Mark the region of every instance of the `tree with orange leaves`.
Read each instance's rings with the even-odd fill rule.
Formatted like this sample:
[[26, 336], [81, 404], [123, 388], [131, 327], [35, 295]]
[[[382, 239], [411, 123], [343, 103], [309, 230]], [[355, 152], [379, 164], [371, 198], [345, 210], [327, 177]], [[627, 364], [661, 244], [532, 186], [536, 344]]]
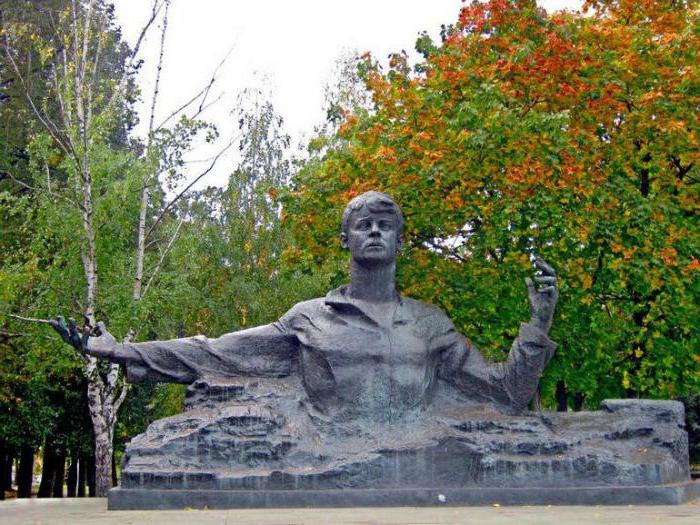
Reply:
[[562, 281], [562, 295], [552, 336], [561, 346], [542, 383], [543, 399], [552, 400], [556, 388], [560, 402], [594, 405], [605, 396], [677, 397], [700, 388], [700, 230], [698, 226], [698, 181], [700, 177], [700, 16], [697, 2], [622, 1], [587, 1], [588, 14], [547, 13], [530, 0], [492, 0], [464, 5], [456, 24], [446, 29], [439, 45], [422, 35], [416, 47], [425, 58], [412, 68], [404, 54], [394, 55], [386, 72], [367, 54], [357, 64], [373, 97], [373, 112], [346, 116], [335, 147], [300, 170], [285, 201], [285, 211], [300, 243], [286, 254], [290, 265], [310, 271], [323, 271], [343, 281], [345, 262], [334, 237], [341, 212], [349, 198], [370, 188], [386, 191], [395, 197], [406, 214], [405, 247], [399, 277], [402, 293], [441, 305], [464, 333], [497, 360], [528, 305], [520, 284], [531, 267], [532, 253], [539, 253], [557, 269]]

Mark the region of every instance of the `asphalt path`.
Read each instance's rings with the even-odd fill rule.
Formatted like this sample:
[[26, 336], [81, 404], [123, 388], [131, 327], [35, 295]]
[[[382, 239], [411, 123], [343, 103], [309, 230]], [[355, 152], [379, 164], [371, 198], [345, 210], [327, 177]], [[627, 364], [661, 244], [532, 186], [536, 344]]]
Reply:
[[481, 525], [502, 524], [528, 525], [533, 524], [601, 524], [624, 525], [661, 524], [700, 524], [700, 500], [677, 506], [543, 506], [439, 507], [357, 508], [327, 509], [267, 509], [148, 511], [108, 511], [106, 498], [66, 498], [62, 499], [39, 499], [0, 501], [0, 525], [26, 524], [115, 525], [139, 524], [192, 525], [225, 524], [236, 525], [283, 525], [300, 524], [317, 525], [340, 524], [370, 525], [379, 524], [477, 524]]

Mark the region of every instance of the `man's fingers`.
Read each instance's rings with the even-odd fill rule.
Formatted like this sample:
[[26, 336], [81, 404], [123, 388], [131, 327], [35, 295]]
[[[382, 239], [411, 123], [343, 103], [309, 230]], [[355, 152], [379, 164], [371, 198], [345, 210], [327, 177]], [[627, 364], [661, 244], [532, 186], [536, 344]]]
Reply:
[[70, 344], [70, 337], [68, 329], [62, 316], [57, 316], [56, 319], [50, 322], [51, 327], [58, 333], [65, 342]]
[[539, 291], [539, 293], [546, 294], [550, 294], [556, 291], [556, 287], [554, 286], [546, 286], [548, 287], [541, 288]]
[[75, 321], [73, 318], [69, 318], [68, 323], [68, 331], [72, 338], [74, 338], [78, 337], [78, 335], [79, 331]]
[[69, 318], [68, 322], [70, 343], [74, 348], [78, 350], [82, 350], [82, 339], [81, 334], [73, 318]]
[[556, 285], [557, 279], [556, 277], [552, 276], [535, 276], [535, 281], [540, 284], [547, 285]]
[[528, 277], [524, 279], [527, 287], [528, 293], [531, 297], [535, 294], [536, 290], [533, 282], [531, 278]]
[[546, 263], [542, 258], [536, 256], [535, 261], [535, 266], [547, 276], [555, 276], [556, 274], [553, 268]]

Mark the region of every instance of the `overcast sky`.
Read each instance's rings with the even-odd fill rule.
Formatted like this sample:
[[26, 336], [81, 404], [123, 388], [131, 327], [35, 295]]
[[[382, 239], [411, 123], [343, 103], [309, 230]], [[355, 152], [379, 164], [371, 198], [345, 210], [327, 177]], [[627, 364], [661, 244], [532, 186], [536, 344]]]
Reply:
[[[458, 0], [294, 0], [173, 0], [169, 19], [164, 66], [157, 114], [167, 115], [201, 88], [229, 49], [233, 51], [221, 71], [214, 91], [223, 97], [204, 117], [218, 125], [225, 140], [233, 131], [234, 119], [229, 115], [236, 103], [236, 97], [244, 88], [257, 87], [270, 92], [277, 111], [284, 117], [286, 130], [297, 141], [311, 134], [314, 126], [322, 122], [323, 89], [339, 56], [347, 51], [371, 52], [373, 56], [383, 60], [389, 53], [404, 49], [412, 53], [417, 35], [425, 30], [437, 41], [441, 24], [455, 23], [462, 2]], [[151, 0], [114, 0], [117, 18], [127, 42], [133, 44], [148, 16]], [[149, 99], [153, 84], [153, 67], [157, 59], [158, 31], [153, 31], [140, 52], [146, 66], [138, 78], [145, 99]], [[203, 184], [224, 184], [236, 160], [230, 155], [217, 169], [202, 180]], [[549, 11], [565, 8], [574, 10], [580, 8], [581, 0], [551, 0], [537, 2]], [[205, 159], [213, 151], [198, 146], [189, 159]], [[137, 131], [142, 133], [147, 119], [145, 107], [139, 109], [142, 125]], [[191, 172], [194, 177], [201, 164], [193, 163]]]

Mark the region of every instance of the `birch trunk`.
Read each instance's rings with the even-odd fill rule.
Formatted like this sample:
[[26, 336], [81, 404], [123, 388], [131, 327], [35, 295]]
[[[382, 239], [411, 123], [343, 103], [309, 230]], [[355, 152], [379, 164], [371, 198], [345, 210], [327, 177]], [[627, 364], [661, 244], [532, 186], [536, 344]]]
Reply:
[[[89, 326], [96, 326], [96, 313], [98, 293], [97, 230], [95, 223], [91, 166], [92, 130], [93, 112], [95, 108], [93, 89], [99, 86], [100, 36], [104, 22], [96, 12], [96, 0], [69, 0], [71, 41], [57, 56], [58, 66], [52, 68], [53, 82], [61, 125], [57, 125], [42, 104], [35, 101], [22, 73], [14, 59], [9, 46], [5, 46], [5, 53], [20, 83], [29, 106], [38, 120], [67, 158], [72, 160], [76, 177], [76, 193], [81, 197], [74, 199], [52, 193], [50, 175], [47, 169], [47, 192], [53, 197], [61, 198], [80, 211], [83, 230], [81, 257], [85, 281], [84, 314]], [[127, 385], [121, 376], [119, 365], [113, 364], [106, 370], [99, 368], [96, 358], [82, 354], [87, 380], [87, 403], [95, 438], [94, 471], [95, 496], [104, 497], [112, 486], [113, 435], [118, 410], [127, 393]], [[127, 61], [122, 77], [103, 103], [103, 111], [107, 111], [123, 96], [128, 84], [128, 71], [133, 70], [139, 48], [146, 33], [164, 7], [164, 11], [156, 83], [151, 106], [147, 155], [151, 154], [150, 148], [154, 130], [154, 117], [164, 53], [164, 46], [170, 0], [152, 0], [151, 16], [143, 28]], [[135, 261], [136, 261], [132, 296], [134, 301], [142, 300], [143, 292], [144, 262], [147, 236], [146, 225], [151, 194], [150, 185], [157, 176], [157, 163], [153, 173], [145, 179], [140, 202]], [[22, 456], [25, 467], [32, 457], [27, 453]], [[152, 275], [151, 280], [160, 267], [161, 260]], [[93, 472], [86, 472], [89, 478]]]
[[[93, 4], [91, 0], [85, 9], [81, 36], [78, 18], [78, 12], [75, 0], [71, 0], [74, 44], [73, 54], [74, 58], [73, 68], [75, 72], [74, 100], [78, 131], [76, 143], [72, 150], [82, 153], [76, 156], [76, 165], [79, 167], [82, 187], [82, 220], [85, 238], [82, 253], [82, 259], [86, 285], [84, 313], [90, 326], [96, 326], [96, 310], [98, 286], [97, 248], [92, 191], [92, 179], [90, 158], [93, 93], [92, 94], [93, 79], [89, 77], [88, 64], [88, 40], [92, 23], [91, 19]], [[111, 487], [112, 473], [113, 435], [117, 411], [126, 394], [125, 385], [118, 389], [119, 365], [111, 364], [106, 377], [102, 377], [95, 358], [90, 356], [84, 356], [88, 385], [87, 390], [88, 406], [95, 437], [95, 492], [97, 497], [105, 497]], [[98, 70], [99, 44], [93, 58], [94, 64], [92, 70], [94, 76]], [[77, 45], [82, 35], [82, 46]]]
[[[113, 396], [110, 391], [116, 385], [109, 385], [102, 379], [95, 357], [86, 356], [85, 360], [88, 383], [87, 390], [88, 406], [95, 437], [95, 475], [96, 497], [105, 497], [111, 485], [112, 470], [112, 437], [115, 420], [107, 415], [116, 411], [113, 405]], [[89, 169], [89, 160], [87, 154], [83, 157], [83, 171], [82, 175], [83, 193], [83, 221], [86, 243], [83, 252], [83, 263], [86, 285], [85, 315], [90, 325], [95, 327], [96, 323], [95, 313], [98, 281], [96, 250], [96, 239], [93, 221], [91, 186], [91, 179]], [[113, 364], [109, 373], [114, 372], [115, 382], [118, 374], [118, 365]]]
[[[137, 245], [134, 281], [132, 296], [134, 301], [138, 301], [142, 298], [142, 293], [146, 238], [146, 224], [148, 207], [150, 199], [150, 191], [151, 177], [145, 176], [141, 197], [137, 235]], [[156, 106], [159, 92], [159, 87], [162, 70], [168, 21], [168, 15], [170, 4], [170, 0], [165, 0], [164, 6], [165, 6], [160, 38], [160, 47], [153, 94], [151, 102], [148, 133], [146, 149], [146, 156], [150, 158], [154, 127]]]

